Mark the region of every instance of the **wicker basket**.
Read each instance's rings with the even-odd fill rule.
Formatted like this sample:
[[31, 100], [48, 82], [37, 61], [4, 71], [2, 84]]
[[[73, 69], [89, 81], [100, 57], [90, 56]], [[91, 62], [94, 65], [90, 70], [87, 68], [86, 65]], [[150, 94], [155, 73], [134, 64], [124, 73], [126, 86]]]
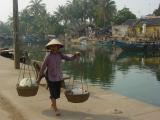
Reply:
[[37, 94], [39, 86], [37, 86], [39, 85], [35, 86], [27, 87], [29, 86], [25, 87], [19, 86], [19, 85], [18, 83], [16, 87], [17, 89], [18, 95], [21, 96], [27, 97], [31, 96], [35, 96]]
[[81, 103], [86, 101], [87, 100], [88, 100], [90, 94], [88, 93], [90, 92], [88, 92], [84, 94], [80, 94], [76, 95], [72, 94], [73, 93], [69, 90], [66, 90], [65, 93], [65, 95], [68, 101], [74, 103]]

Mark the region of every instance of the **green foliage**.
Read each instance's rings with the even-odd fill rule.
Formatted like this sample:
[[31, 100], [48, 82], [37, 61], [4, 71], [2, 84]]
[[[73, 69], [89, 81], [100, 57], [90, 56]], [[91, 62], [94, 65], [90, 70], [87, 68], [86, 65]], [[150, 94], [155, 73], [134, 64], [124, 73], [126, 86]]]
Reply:
[[1, 22], [0, 25], [0, 33], [4, 33], [9, 34], [11, 33], [9, 24], [7, 23], [5, 23]]
[[108, 25], [109, 23], [110, 25], [111, 20], [116, 13], [117, 12], [115, 2], [111, 0], [102, 0], [96, 3], [99, 3], [94, 6], [96, 6], [95, 9], [95, 13], [94, 13], [96, 17], [95, 20], [96, 18], [96, 22], [99, 27], [104, 27]]
[[69, 29], [65, 31], [68, 31], [73, 32], [77, 31], [81, 31], [82, 28], [83, 30], [82, 26], [84, 26], [88, 24], [93, 24], [99, 27], [104, 27], [111, 23], [112, 16], [113, 17], [116, 13], [116, 6], [114, 1], [110, 0], [100, 0], [102, 1], [96, 0], [73, 0], [72, 2], [68, 2], [65, 6], [59, 6], [58, 11], [54, 13], [58, 20], [62, 23], [63, 23], [65, 29]]
[[42, 3], [41, 4], [42, 0], [31, 0], [30, 3], [31, 4], [27, 6], [20, 14], [20, 27], [21, 31], [22, 31], [27, 34], [34, 33], [40, 33], [44, 34], [46, 31], [46, 26], [47, 24], [46, 19], [47, 15], [45, 5], [46, 4]]
[[154, 10], [153, 14], [157, 15], [155, 16], [160, 16], [160, 3], [158, 8]]
[[118, 24], [119, 25], [126, 21], [126, 20], [131, 19], [136, 19], [136, 15], [132, 13], [129, 9], [130, 8], [124, 8], [121, 10], [119, 10], [117, 14], [113, 19], [114, 24]]
[[[20, 34], [40, 34], [38, 35], [54, 34], [57, 36], [61, 34], [65, 34], [67, 31], [67, 34], [76, 34], [80, 31], [84, 30], [85, 27], [89, 25], [93, 25], [99, 27], [105, 27], [111, 24], [113, 19], [114, 19], [114, 23], [119, 24], [123, 22], [128, 19], [135, 18], [137, 17], [131, 12], [130, 12], [128, 8], [125, 8], [117, 12], [115, 1], [111, 0], [75, 0], [69, 1], [64, 5], [58, 7], [57, 11], [52, 14], [46, 12], [46, 7], [45, 3], [42, 3], [43, 0], [31, 0], [28, 6], [19, 13], [19, 24]], [[11, 16], [8, 23], [12, 24], [12, 17]]]

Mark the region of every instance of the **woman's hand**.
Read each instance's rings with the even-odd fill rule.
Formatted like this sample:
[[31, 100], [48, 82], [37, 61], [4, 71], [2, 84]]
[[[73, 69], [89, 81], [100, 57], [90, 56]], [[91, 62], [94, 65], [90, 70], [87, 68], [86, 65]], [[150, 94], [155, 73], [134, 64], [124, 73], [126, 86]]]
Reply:
[[79, 61], [80, 57], [80, 52], [75, 52], [73, 56], [74, 58], [74, 60]]
[[76, 58], [80, 57], [80, 52], [75, 52], [75, 54], [73, 54], [77, 57]]
[[39, 85], [40, 84], [40, 80], [39, 79], [35, 82]]
[[41, 79], [44, 77], [39, 75], [37, 81], [36, 82], [39, 86]]

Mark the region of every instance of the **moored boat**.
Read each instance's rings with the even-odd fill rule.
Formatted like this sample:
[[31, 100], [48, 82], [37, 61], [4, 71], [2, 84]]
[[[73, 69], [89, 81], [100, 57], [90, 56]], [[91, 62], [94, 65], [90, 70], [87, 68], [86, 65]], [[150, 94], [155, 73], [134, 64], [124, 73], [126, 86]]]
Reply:
[[116, 46], [121, 48], [125, 50], [160, 50], [160, 41], [130, 41], [120, 40], [116, 40], [115, 43]]
[[13, 49], [2, 49], [0, 52], [0, 54], [1, 56], [13, 59], [14, 55], [13, 54]]
[[114, 41], [112, 40], [100, 40], [96, 42], [97, 45], [108, 46], [110, 46], [114, 44]]

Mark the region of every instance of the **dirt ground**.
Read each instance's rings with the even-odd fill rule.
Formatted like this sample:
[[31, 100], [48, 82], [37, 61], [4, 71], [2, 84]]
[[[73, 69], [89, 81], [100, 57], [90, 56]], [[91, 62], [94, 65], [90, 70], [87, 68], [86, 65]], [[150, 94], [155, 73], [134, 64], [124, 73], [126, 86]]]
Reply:
[[18, 110], [4, 97], [0, 94], [0, 112], [2, 116], [1, 117], [6, 120], [6, 119], [9, 120], [26, 120]]

